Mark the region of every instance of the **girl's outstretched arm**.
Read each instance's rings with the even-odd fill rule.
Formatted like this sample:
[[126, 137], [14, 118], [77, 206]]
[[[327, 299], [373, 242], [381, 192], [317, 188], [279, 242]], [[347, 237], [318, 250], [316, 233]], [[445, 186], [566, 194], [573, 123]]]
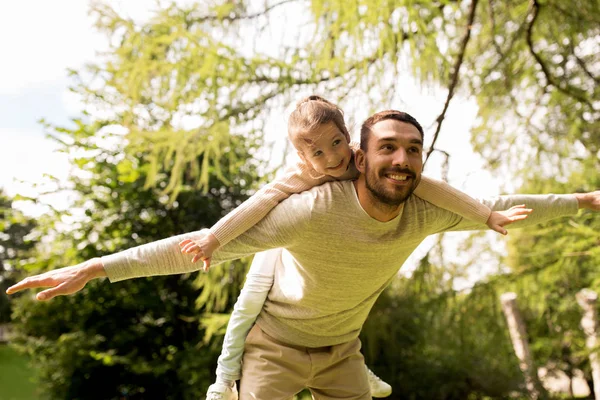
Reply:
[[525, 205], [516, 206], [504, 211], [493, 211], [485, 205], [466, 194], [456, 189], [443, 181], [422, 176], [419, 184], [415, 190], [414, 194], [427, 201], [439, 207], [455, 213], [471, 221], [488, 225], [489, 228], [506, 236], [507, 232], [504, 226], [513, 222], [527, 218], [527, 216], [532, 210], [524, 207]]
[[[214, 251], [245, 232], [261, 220], [278, 204], [293, 194], [302, 192], [327, 182], [335, 180], [332, 176], [319, 174], [302, 161], [298, 161], [294, 166], [287, 168], [283, 176], [264, 186], [251, 197], [220, 220], [211, 228], [209, 233], [193, 240], [188, 239], [180, 243], [181, 251], [186, 254], [194, 254], [193, 263], [203, 259], [205, 272], [210, 266], [210, 259]], [[351, 179], [356, 177], [357, 172], [352, 162], [345, 176], [336, 179]]]

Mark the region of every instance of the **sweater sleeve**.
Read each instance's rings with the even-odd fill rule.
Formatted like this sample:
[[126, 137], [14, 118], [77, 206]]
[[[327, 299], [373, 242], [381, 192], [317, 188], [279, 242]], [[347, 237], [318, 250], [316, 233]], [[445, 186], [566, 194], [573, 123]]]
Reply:
[[223, 246], [249, 229], [263, 219], [273, 208], [293, 194], [302, 192], [311, 188], [333, 180], [331, 176], [320, 175], [309, 167], [304, 162], [299, 161], [296, 165], [287, 169], [282, 177], [264, 186], [252, 196], [216, 223], [210, 230], [214, 236], [218, 239], [220, 246]]
[[464, 218], [473, 222], [486, 224], [491, 212], [489, 207], [466, 194], [456, 189], [443, 181], [422, 176], [421, 181], [413, 193], [424, 200], [433, 204], [438, 207], [445, 209], [459, 215]]
[[[525, 204], [528, 208], [532, 208], [533, 212], [526, 219], [514, 222], [507, 227], [509, 230], [513, 229], [533, 226], [560, 217], [576, 215], [578, 212], [578, 202], [574, 195], [547, 194], [549, 195], [518, 195], [500, 196], [495, 198], [485, 199], [481, 201], [493, 210], [504, 210], [516, 205]], [[484, 229], [485, 225], [476, 223], [461, 217], [458, 215], [439, 208], [438, 207], [434, 215], [429, 215], [430, 226], [435, 229], [435, 234], [444, 231], [453, 231], [476, 230]]]
[[[213, 253], [212, 264], [214, 266], [225, 261], [236, 259], [269, 249], [288, 246], [293, 243], [302, 232], [303, 228], [310, 220], [314, 202], [314, 193], [309, 190], [299, 194], [295, 194], [277, 205], [268, 215], [248, 230]], [[206, 232], [197, 231], [168, 238], [132, 248], [110, 255], [101, 258], [105, 270], [110, 281], [114, 282], [138, 277], [177, 274], [196, 271], [202, 267], [202, 262], [191, 264], [191, 256], [187, 254], [182, 254], [178, 243], [185, 239], [193, 239]]]

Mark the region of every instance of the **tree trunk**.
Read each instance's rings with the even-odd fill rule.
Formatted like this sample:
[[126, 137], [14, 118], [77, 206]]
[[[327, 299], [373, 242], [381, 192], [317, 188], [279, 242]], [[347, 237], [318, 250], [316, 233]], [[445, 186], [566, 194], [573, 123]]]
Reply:
[[598, 297], [596, 293], [589, 289], [583, 289], [577, 293], [576, 298], [578, 303], [584, 311], [584, 313], [581, 321], [581, 325], [586, 336], [586, 345], [590, 352], [589, 357], [592, 373], [592, 378], [593, 382], [595, 399], [600, 400], [600, 391], [596, 391], [595, 389], [600, 387], [600, 362], [596, 348], [598, 344], [597, 328], [598, 322], [595, 306]]
[[519, 366], [524, 375], [527, 390], [531, 399], [536, 399], [545, 398], [545, 392], [539, 380], [536, 368], [532, 359], [527, 338], [526, 328], [522, 317], [517, 305], [517, 295], [511, 292], [509, 293], [504, 293], [501, 297], [502, 308], [506, 318], [511, 339], [515, 353], [519, 360]]

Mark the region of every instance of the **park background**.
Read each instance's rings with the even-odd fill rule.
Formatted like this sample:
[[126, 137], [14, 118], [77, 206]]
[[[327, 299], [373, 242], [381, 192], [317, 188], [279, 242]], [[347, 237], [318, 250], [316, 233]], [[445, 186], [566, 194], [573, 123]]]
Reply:
[[[317, 0], [164, 2], [137, 1], [61, 2], [24, 1], [0, 5], [1, 51], [6, 57], [0, 75], [0, 184], [4, 187], [0, 205], [1, 287], [35, 271], [56, 268], [211, 224], [277, 174], [291, 149], [285, 137], [286, 117], [294, 103], [307, 94], [318, 93], [342, 106], [354, 137], [362, 120], [374, 111], [392, 107], [412, 113], [425, 126], [427, 150], [426, 174], [443, 179], [474, 196], [521, 193], [590, 191], [600, 187], [599, 64], [600, 11], [597, 2], [523, 1], [351, 1]], [[393, 386], [395, 399], [461, 399], [526, 397], [528, 392], [510, 342], [499, 299], [502, 292], [517, 292], [536, 366], [571, 377], [580, 374], [593, 387], [576, 292], [585, 287], [598, 289], [599, 217], [583, 211], [578, 217], [561, 219], [527, 231], [512, 231], [506, 240], [490, 232], [442, 235], [425, 241], [373, 309], [362, 335], [364, 354], [370, 367]], [[211, 381], [228, 316], [242, 284], [248, 259], [202, 273], [116, 283], [96, 282], [80, 294], [37, 304], [29, 294], [0, 299], [0, 322], [9, 323], [14, 333], [9, 346], [0, 347], [0, 399], [43, 398], [61, 399], [164, 398], [183, 399], [202, 398]], [[28, 360], [34, 362], [36, 382], [27, 384]]]

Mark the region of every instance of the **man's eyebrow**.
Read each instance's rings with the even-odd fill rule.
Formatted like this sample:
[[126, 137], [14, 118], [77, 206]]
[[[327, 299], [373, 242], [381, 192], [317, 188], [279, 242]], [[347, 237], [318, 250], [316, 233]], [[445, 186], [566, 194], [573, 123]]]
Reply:
[[[378, 139], [378, 142], [396, 142], [400, 140], [396, 137], [394, 136], [390, 136], [388, 137], [382, 137]], [[420, 145], [422, 148], [423, 144], [423, 141], [419, 139], [415, 138], [409, 141], [409, 143], [416, 144]]]

